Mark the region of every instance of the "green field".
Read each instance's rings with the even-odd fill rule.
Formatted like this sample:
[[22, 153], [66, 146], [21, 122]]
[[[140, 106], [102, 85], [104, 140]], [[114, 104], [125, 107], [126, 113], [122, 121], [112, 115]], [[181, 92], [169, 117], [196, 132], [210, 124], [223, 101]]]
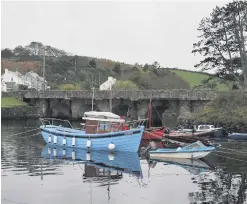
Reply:
[[[208, 78], [209, 76], [207, 74], [192, 72], [184, 70], [174, 70], [176, 69], [172, 70], [172, 72], [176, 73], [176, 75], [180, 76], [180, 77], [188, 83], [189, 83], [191, 89], [192, 88], [195, 86], [200, 85], [200, 84], [203, 80]], [[227, 91], [228, 89], [224, 84], [220, 84], [220, 82], [217, 87], [219, 91]]]
[[16, 98], [12, 97], [4, 97], [6, 98], [1, 98], [1, 107], [15, 107], [27, 105], [27, 104], [23, 102]]

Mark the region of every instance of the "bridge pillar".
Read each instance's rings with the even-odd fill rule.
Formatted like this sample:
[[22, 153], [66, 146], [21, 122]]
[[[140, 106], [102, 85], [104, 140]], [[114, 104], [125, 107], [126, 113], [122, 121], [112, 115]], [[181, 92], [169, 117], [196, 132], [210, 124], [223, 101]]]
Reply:
[[192, 107], [192, 112], [195, 113], [201, 112], [204, 107], [208, 101], [201, 101], [197, 100], [199, 101], [191, 101]]
[[48, 107], [47, 100], [45, 99], [41, 99], [36, 101], [36, 106], [40, 116], [43, 117], [47, 117], [48, 113]]
[[140, 100], [142, 101], [138, 101], [136, 105], [137, 111], [136, 110], [137, 114], [137, 117], [141, 119], [145, 119], [148, 109], [149, 101], [147, 100]]
[[128, 115], [129, 118], [130, 116], [130, 120], [136, 120], [138, 118], [137, 111], [137, 102], [133, 101], [130, 103]]
[[192, 111], [191, 102], [192, 101], [186, 100], [180, 100], [179, 102], [180, 106], [179, 111], [179, 118], [188, 118], [190, 115]]

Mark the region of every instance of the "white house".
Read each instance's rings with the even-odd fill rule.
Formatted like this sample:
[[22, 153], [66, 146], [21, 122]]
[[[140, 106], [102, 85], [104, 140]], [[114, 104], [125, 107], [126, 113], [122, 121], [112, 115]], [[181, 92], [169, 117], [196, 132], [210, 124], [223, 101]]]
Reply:
[[25, 85], [29, 88], [32, 88], [38, 90], [42, 90], [44, 86], [45, 88], [46, 89], [48, 88], [47, 83], [47, 81], [45, 80], [36, 73], [31, 71], [32, 72], [28, 72], [25, 76], [20, 73], [16, 71], [16, 72], [9, 71], [8, 69], [5, 69], [5, 73], [1, 76], [1, 88], [3, 92], [9, 91], [13, 91], [18, 90], [18, 86], [21, 85]]
[[2, 76], [2, 80], [5, 82], [15, 82], [17, 84], [24, 84], [24, 82], [23, 75], [17, 71], [15, 72], [10, 71], [7, 69], [5, 69], [5, 73]]
[[28, 88], [32, 88], [38, 90], [43, 90], [44, 88], [47, 89], [47, 83], [46, 79], [44, 82], [44, 78], [39, 76], [38, 74], [32, 71], [28, 72], [24, 77], [24, 86], [25, 84]]
[[7, 69], [5, 69], [5, 73], [1, 76], [1, 85], [2, 91], [11, 91], [16, 90], [18, 89], [18, 85], [21, 84], [23, 85], [24, 83], [24, 79], [22, 74], [17, 71], [15, 72], [10, 71]]
[[7, 86], [4, 80], [3, 76], [1, 76], [1, 91], [3, 92], [7, 92]]
[[116, 79], [112, 77], [108, 77], [108, 80], [102, 84], [100, 86], [100, 90], [110, 90], [112, 86], [116, 83]]

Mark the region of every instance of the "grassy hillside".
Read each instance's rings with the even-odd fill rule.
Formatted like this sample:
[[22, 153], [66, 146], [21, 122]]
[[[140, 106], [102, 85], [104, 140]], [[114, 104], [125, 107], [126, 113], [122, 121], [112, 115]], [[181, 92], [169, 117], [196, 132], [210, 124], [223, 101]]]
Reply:
[[16, 98], [12, 97], [4, 97], [6, 98], [1, 98], [1, 107], [14, 107], [27, 105], [27, 104], [23, 102]]
[[[185, 70], [172, 69], [171, 71], [175, 73], [179, 76], [184, 80], [189, 83], [191, 89], [192, 88], [195, 86], [200, 85], [201, 82], [209, 77], [209, 75], [205, 73], [205, 74], [201, 72], [193, 72]], [[217, 87], [219, 91], [225, 91], [229, 89], [223, 84], [218, 83], [218, 85]]]
[[[105, 81], [106, 81], [108, 76], [112, 76], [119, 80], [129, 80], [136, 84], [139, 89], [188, 89], [198, 85], [204, 80], [208, 78], [208, 74], [200, 72], [194, 72], [183, 70], [163, 68], [155, 69], [150, 66], [146, 69], [139, 65], [133, 65], [112, 61], [107, 59], [95, 58], [83, 56], [73, 56], [51, 57], [46, 56], [46, 68], [45, 72], [47, 80], [52, 89], [61, 89], [61, 85], [66, 85], [65, 89], [76, 87], [76, 90], [81, 89], [89, 89], [93, 86], [97, 88]], [[42, 57], [36, 56], [19, 56], [17, 57], [13, 57], [9, 59], [2, 59], [2, 74], [5, 68], [14, 71], [18, 70], [20, 72], [24, 74], [31, 70], [36, 71], [39, 75], [43, 76], [42, 63]], [[221, 91], [227, 90], [227, 87], [219, 83], [217, 88]], [[119, 69], [116, 72], [115, 68], [116, 64], [120, 65]], [[94, 61], [93, 64], [90, 62]]]
[[[112, 76], [119, 80], [128, 80], [134, 82], [139, 89], [170, 89], [172, 88], [177, 89], [188, 88], [190, 87], [189, 83], [184, 80], [180, 77], [173, 73], [168, 69], [155, 69], [151, 67], [146, 69], [138, 65], [132, 65], [119, 62], [115, 62], [110, 60], [79, 56], [76, 57], [76, 64], [74, 56], [64, 56], [62, 57], [46, 57], [46, 79], [51, 87], [54, 89], [59, 89], [61, 84], [70, 84], [79, 85], [81, 89], [89, 89], [93, 86], [97, 87], [105, 81], [107, 80], [108, 76]], [[2, 60], [2, 73], [5, 68], [16, 72], [16, 67], [22, 73], [32, 70], [38, 73], [42, 76], [42, 58], [39, 59], [30, 57], [29, 60], [27, 56], [24, 58], [18, 57]], [[120, 63], [120, 68], [118, 71], [114, 70], [115, 65]], [[94, 59], [95, 64], [90, 63]]]

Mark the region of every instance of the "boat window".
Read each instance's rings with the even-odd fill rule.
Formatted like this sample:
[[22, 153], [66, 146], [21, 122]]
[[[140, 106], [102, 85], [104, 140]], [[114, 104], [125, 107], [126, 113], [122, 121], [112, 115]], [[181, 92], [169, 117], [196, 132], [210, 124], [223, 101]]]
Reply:
[[99, 122], [99, 124], [98, 131], [109, 132], [110, 132], [111, 128], [111, 124], [108, 122]]
[[201, 146], [199, 144], [195, 143], [193, 144], [192, 144], [188, 146], [183, 148], [184, 149], [199, 149]]
[[211, 129], [210, 128], [210, 126], [208, 125], [201, 125], [200, 127], [199, 125], [199, 130]]

